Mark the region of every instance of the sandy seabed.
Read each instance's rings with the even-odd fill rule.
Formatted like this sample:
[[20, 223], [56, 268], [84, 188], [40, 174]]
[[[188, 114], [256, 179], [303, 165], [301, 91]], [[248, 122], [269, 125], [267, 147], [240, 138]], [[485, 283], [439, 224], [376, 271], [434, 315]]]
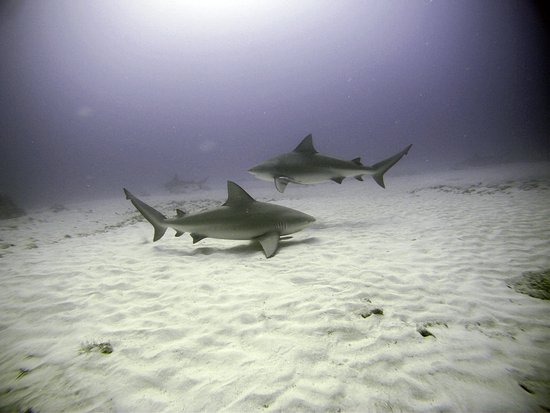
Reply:
[[[207, 239], [193, 246], [188, 234], [176, 239], [170, 230], [162, 240], [152, 243], [152, 228], [123, 197], [30, 212], [26, 217], [0, 221], [0, 411], [14, 412], [132, 412], [231, 411], [424, 412], [485, 411], [550, 412], [550, 301], [534, 298], [510, 288], [508, 280], [527, 272], [550, 269], [550, 167], [549, 163], [498, 166], [386, 179], [387, 190], [379, 189], [370, 179], [306, 187], [291, 186], [281, 195], [269, 183], [242, 186], [255, 198], [295, 208], [318, 218], [312, 226], [282, 242], [277, 255], [267, 260], [256, 243]], [[220, 189], [191, 195], [142, 197], [166, 214], [178, 207], [192, 212], [221, 204], [227, 195]], [[110, 352], [94, 345], [109, 342]]]

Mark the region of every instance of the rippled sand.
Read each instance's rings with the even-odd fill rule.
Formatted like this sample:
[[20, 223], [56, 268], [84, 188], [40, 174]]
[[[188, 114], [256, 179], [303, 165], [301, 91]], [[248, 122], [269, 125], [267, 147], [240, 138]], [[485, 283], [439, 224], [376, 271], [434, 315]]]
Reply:
[[[0, 411], [74, 411], [165, 412], [184, 411], [523, 411], [550, 410], [550, 302], [518, 293], [506, 281], [527, 271], [550, 269], [550, 165], [540, 164], [480, 168], [408, 177], [388, 176], [386, 191], [369, 181], [306, 187], [290, 186], [282, 196], [266, 183], [244, 188], [259, 200], [270, 200], [316, 216], [317, 223], [282, 243], [276, 256], [268, 260], [255, 243], [206, 239], [193, 246], [189, 237], [170, 236], [152, 244], [152, 229], [124, 198], [70, 206], [60, 211], [44, 210], [0, 223]], [[192, 198], [143, 197], [166, 213], [179, 206], [191, 212], [223, 203], [224, 191], [211, 191]], [[89, 344], [110, 343], [113, 352], [84, 351]]]

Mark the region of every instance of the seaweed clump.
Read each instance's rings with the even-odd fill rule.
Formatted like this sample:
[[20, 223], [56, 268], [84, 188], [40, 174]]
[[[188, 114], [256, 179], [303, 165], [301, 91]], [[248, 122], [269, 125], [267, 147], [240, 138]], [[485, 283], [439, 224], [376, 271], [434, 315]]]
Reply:
[[111, 344], [108, 342], [103, 342], [99, 343], [95, 342], [88, 342], [82, 344], [80, 350], [81, 353], [89, 353], [95, 351], [96, 351], [103, 354], [110, 354], [113, 352], [113, 348]]
[[550, 300], [550, 268], [539, 272], [524, 272], [521, 276], [510, 279], [507, 283], [508, 287], [512, 288], [517, 292], [528, 295], [535, 298], [546, 300]]
[[0, 219], [7, 219], [19, 217], [25, 215], [24, 210], [16, 205], [11, 198], [4, 194], [0, 194]]

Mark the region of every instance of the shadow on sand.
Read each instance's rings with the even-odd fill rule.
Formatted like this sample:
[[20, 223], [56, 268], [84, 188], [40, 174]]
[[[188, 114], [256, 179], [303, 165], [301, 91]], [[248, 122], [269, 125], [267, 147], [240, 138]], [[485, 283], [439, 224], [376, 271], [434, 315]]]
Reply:
[[[263, 251], [259, 243], [253, 240], [246, 243], [244, 240], [242, 245], [238, 245], [226, 248], [194, 246], [191, 244], [188, 249], [184, 246], [182, 249], [157, 245], [153, 248], [163, 254], [175, 256], [192, 256], [220, 254], [249, 256], [254, 255], [259, 253], [263, 255]], [[319, 242], [318, 238], [312, 237], [298, 240], [291, 237], [282, 237], [280, 241], [279, 247], [275, 256], [283, 249], [296, 245], [301, 245], [318, 244]]]

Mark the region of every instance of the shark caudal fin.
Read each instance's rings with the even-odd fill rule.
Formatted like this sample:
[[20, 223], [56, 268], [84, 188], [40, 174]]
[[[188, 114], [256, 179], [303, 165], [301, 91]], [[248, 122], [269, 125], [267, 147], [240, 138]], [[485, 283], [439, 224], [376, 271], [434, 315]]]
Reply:
[[124, 192], [126, 196], [126, 199], [129, 199], [138, 211], [151, 223], [154, 228], [154, 236], [153, 241], [159, 240], [165, 233], [167, 228], [168, 228], [164, 222], [166, 218], [163, 214], [156, 210], [139, 199], [132, 194], [126, 189], [124, 187]]
[[376, 182], [379, 185], [383, 188], [385, 188], [383, 177], [386, 172], [400, 160], [403, 156], [407, 154], [412, 146], [412, 144], [405, 148], [405, 149], [393, 156], [375, 164], [370, 167], [374, 170], [373, 178]]

